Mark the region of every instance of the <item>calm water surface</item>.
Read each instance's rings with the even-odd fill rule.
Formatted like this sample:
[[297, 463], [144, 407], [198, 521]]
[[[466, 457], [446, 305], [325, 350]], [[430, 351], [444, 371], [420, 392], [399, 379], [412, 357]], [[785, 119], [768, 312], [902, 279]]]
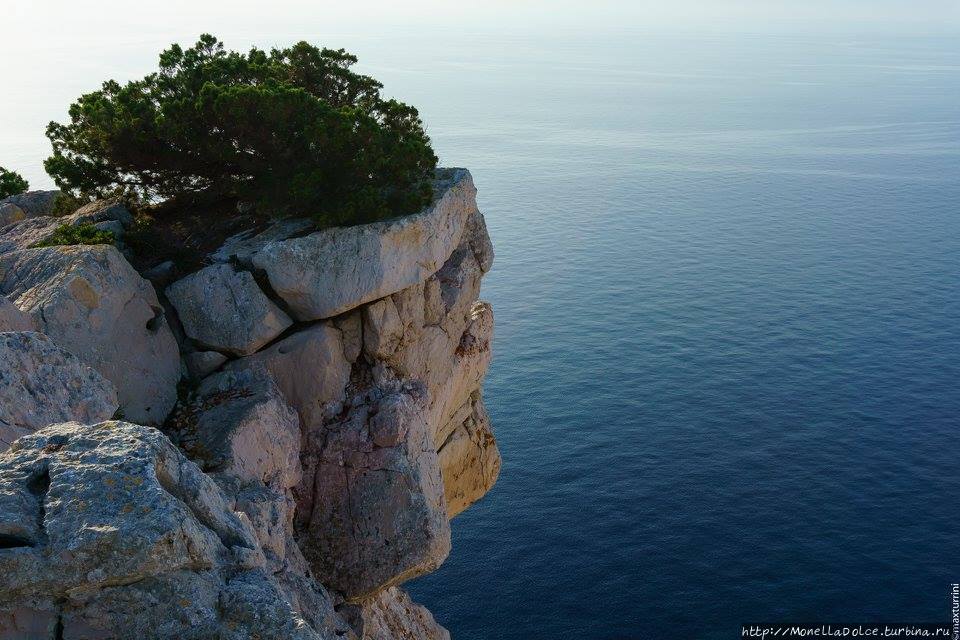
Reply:
[[[960, 214], [960, 54], [955, 40], [905, 38], [598, 35], [541, 38], [471, 35], [324, 39], [360, 54], [366, 70], [385, 80], [389, 91], [421, 107], [443, 163], [472, 169], [498, 256], [483, 288], [497, 315], [495, 358], [485, 390], [505, 464], [498, 484], [487, 498], [454, 521], [454, 553], [439, 571], [408, 586], [460, 640], [503, 639], [734, 638], [748, 622], [949, 622], [949, 582], [960, 580]], [[31, 140], [11, 136], [11, 147], [28, 166], [47, 151]], [[151, 64], [157, 46], [133, 45], [139, 59]], [[110, 68], [105, 54], [87, 89]]]

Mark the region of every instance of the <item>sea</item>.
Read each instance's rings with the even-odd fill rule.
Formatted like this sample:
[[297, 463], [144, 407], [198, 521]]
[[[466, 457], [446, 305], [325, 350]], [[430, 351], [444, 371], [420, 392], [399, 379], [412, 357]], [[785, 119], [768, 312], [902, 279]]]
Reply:
[[[650, 32], [631, 28], [532, 34], [469, 30], [461, 31], [278, 35], [258, 44], [269, 47], [302, 37], [360, 55], [360, 69], [384, 81], [386, 92], [419, 107], [443, 165], [470, 168], [497, 253], [482, 290], [496, 316], [494, 358], [483, 391], [504, 461], [499, 481], [487, 496], [453, 521], [453, 552], [439, 571], [405, 585], [458, 640], [708, 640], [739, 637], [750, 624], [951, 624], [951, 584], [960, 578], [960, 45], [947, 36]], [[70, 99], [108, 77], [144, 75], [154, 64], [159, 42], [109, 38], [82, 50], [61, 49], [59, 79], [18, 72], [0, 123], [0, 165], [22, 168], [36, 186], [46, 186], [40, 163], [49, 150], [41, 133], [46, 119], [62, 118]]]

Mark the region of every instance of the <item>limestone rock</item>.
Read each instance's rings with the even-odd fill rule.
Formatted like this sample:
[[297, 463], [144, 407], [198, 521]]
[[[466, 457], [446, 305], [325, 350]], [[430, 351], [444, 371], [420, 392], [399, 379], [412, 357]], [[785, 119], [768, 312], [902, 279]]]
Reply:
[[50, 215], [57, 197], [61, 192], [57, 190], [39, 191], [30, 191], [0, 199], [0, 227], [29, 218]]
[[0, 228], [0, 254], [28, 248], [50, 237], [62, 223], [60, 219], [47, 216], [43, 216], [21, 220]]
[[32, 317], [22, 311], [17, 307], [5, 296], [0, 293], [0, 332], [21, 331], [35, 331], [37, 327]]
[[222, 372], [207, 378], [187, 405], [176, 414], [174, 436], [179, 446], [206, 471], [231, 474], [246, 482], [257, 481], [282, 491], [297, 484], [300, 478], [299, 450], [300, 446], [300, 431], [297, 413], [287, 405], [272, 378], [263, 370], [238, 370]]
[[222, 491], [155, 429], [121, 422], [106, 422], [87, 427], [74, 423], [55, 425], [20, 439], [10, 451], [0, 455], [0, 536], [5, 548], [0, 555], [0, 637], [13, 637], [27, 629], [66, 639], [184, 638], [241, 640], [255, 637], [312, 640], [354, 637], [348, 627], [334, 616], [331, 599], [318, 584], [312, 601], [297, 602], [264, 567], [264, 557], [250, 526], [234, 512]]
[[440, 268], [460, 242], [468, 217], [476, 210], [475, 189], [470, 173], [465, 168], [441, 171], [435, 202], [423, 211], [413, 215], [365, 225], [325, 229], [300, 238], [270, 242], [252, 256], [252, 264], [265, 271], [275, 292], [286, 301], [298, 320], [311, 320], [331, 317], [421, 282]]
[[342, 333], [333, 324], [323, 323], [294, 334], [260, 352], [234, 361], [227, 365], [227, 370], [253, 369], [262, 368], [269, 372], [287, 401], [298, 413], [303, 424], [320, 424], [332, 405], [341, 401], [347, 384], [350, 378], [351, 364], [345, 359]]
[[449, 376], [441, 382], [434, 384], [431, 409], [431, 424], [442, 428], [433, 434], [438, 445], [450, 434], [444, 432], [442, 426], [449, 424], [449, 418], [481, 385], [492, 358], [491, 347], [494, 327], [492, 307], [487, 302], [477, 301], [472, 305], [468, 319], [469, 323], [460, 337], [455, 349]]
[[372, 599], [360, 605], [347, 605], [343, 610], [345, 616], [352, 625], [360, 640], [450, 640], [450, 633], [438, 624], [427, 609], [413, 602], [407, 593], [395, 586], [383, 591]]
[[105, 586], [132, 582], [150, 575], [186, 569], [208, 569], [226, 561], [236, 547], [252, 551], [257, 549], [251, 531], [229, 510], [214, 482], [189, 463], [164, 436], [154, 429], [121, 422], [104, 422], [91, 426], [69, 423], [54, 425], [23, 437], [0, 458], [0, 533], [17, 552], [0, 555], [0, 602], [7, 603], [17, 599], [65, 598]]
[[426, 421], [423, 390], [421, 386], [395, 384], [358, 393], [340, 415], [323, 425], [305, 427], [301, 457], [304, 467], [303, 481], [296, 493], [298, 504], [296, 527], [299, 545], [320, 581], [344, 594], [349, 601], [363, 600], [388, 587], [436, 569], [450, 552], [450, 535], [437, 456]]
[[73, 355], [59, 348], [47, 336], [32, 332], [0, 333], [0, 451], [7, 449], [17, 438], [52, 424], [66, 421], [99, 422], [110, 418], [117, 409], [117, 393], [113, 385]]
[[166, 295], [176, 309], [186, 335], [205, 348], [221, 351], [240, 356], [254, 353], [281, 333], [292, 324], [292, 320], [263, 293], [249, 272], [236, 272], [231, 265], [218, 264], [207, 267], [176, 282], [166, 289]]
[[453, 518], [487, 493], [495, 483], [501, 467], [501, 457], [491, 430], [489, 418], [478, 393], [462, 408], [467, 415], [461, 418], [458, 414], [453, 418], [454, 426], [444, 429], [450, 433], [438, 451], [449, 517]]
[[168, 326], [152, 286], [131, 267], [114, 246], [99, 245], [53, 247], [23, 250], [0, 255], [0, 293], [5, 294], [23, 311], [31, 314], [42, 332], [50, 336], [56, 344], [74, 354], [98, 371], [117, 387], [121, 411], [126, 418], [153, 424], [161, 423], [176, 402], [176, 385], [180, 376], [180, 361], [177, 344]]

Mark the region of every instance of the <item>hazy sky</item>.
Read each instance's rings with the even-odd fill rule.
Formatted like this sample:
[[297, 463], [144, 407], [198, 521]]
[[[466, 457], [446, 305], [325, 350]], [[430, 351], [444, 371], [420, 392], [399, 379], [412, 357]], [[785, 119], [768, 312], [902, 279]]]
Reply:
[[39, 42], [51, 34], [72, 38], [94, 37], [106, 39], [134, 37], [160, 32], [167, 36], [172, 28], [194, 33], [198, 29], [264, 31], [290, 30], [292, 17], [306, 30], [320, 27], [357, 28], [394, 25], [526, 29], [556, 27], [596, 28], [600, 27], [699, 28], [743, 29], [747, 30], [833, 28], [904, 30], [956, 28], [960, 25], [960, 0], [444, 0], [274, 0], [250, 2], [243, 0], [87, 0], [83, 2], [40, 0], [25, 2], [4, 1], [6, 16], [14, 27], [4, 29], [8, 52], [17, 50], [9, 44]]
[[[396, 57], [398, 40], [428, 56], [443, 57], [445, 48], [465, 34], [494, 41], [503, 34], [522, 39], [530, 35], [553, 46], [574, 42], [604, 44], [606, 31], [648, 32], [671, 35], [675, 32], [745, 32], [753, 34], [827, 34], [851, 41], [876, 32], [910, 35], [928, 32], [960, 33], [960, 0], [445, 0], [153, 0], [0, 0], [5, 62], [3, 72], [5, 99], [0, 102], [0, 164], [18, 168], [38, 187], [51, 184], [40, 163], [50, 150], [43, 131], [49, 120], [63, 120], [68, 105], [82, 93], [96, 89], [105, 78], [122, 80], [140, 77], [155, 68], [157, 53], [173, 42], [191, 45], [202, 32], [214, 33], [233, 48], [284, 46], [302, 38], [325, 46], [346, 47], [361, 56], [361, 64], [380, 61], [370, 72], [385, 77], [384, 63], [401, 67], [410, 63]], [[653, 55], [672, 56], [668, 46]], [[486, 54], [482, 44], [475, 49], [478, 59]], [[629, 43], [633, 35], [608, 40]]]

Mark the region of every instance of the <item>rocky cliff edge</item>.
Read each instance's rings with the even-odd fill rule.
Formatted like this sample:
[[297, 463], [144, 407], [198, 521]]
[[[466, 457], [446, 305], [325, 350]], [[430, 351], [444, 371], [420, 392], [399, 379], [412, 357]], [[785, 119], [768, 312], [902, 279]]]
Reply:
[[[493, 251], [468, 170], [438, 171], [436, 199], [420, 213], [377, 223], [315, 231], [306, 219], [290, 219], [232, 237], [205, 260], [206, 266], [169, 284], [166, 268], [140, 275], [124, 257], [122, 239], [133, 218], [121, 204], [97, 201], [66, 217], [50, 216], [53, 196], [35, 193], [1, 205], [7, 225], [0, 227], [0, 583], [0, 640], [168, 638], [411, 640], [449, 638], [449, 634], [397, 585], [438, 568], [450, 551], [450, 519], [484, 495], [497, 479], [501, 461], [483, 402], [482, 382], [491, 358], [492, 309], [478, 298], [481, 278], [492, 267]], [[63, 224], [83, 223], [110, 230], [122, 241], [112, 245], [31, 248]]]

